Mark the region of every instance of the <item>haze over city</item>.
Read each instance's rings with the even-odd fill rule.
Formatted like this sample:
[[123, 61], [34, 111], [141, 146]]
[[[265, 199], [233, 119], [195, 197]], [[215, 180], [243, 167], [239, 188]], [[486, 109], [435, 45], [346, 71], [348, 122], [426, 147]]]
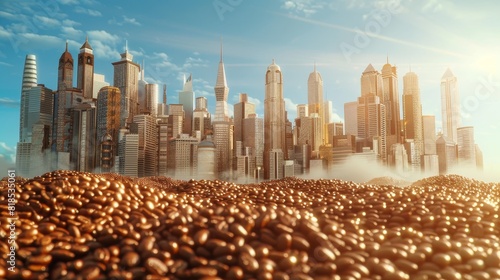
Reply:
[[[423, 115], [435, 115], [436, 132], [442, 131], [441, 94], [441, 79], [449, 68], [457, 79], [460, 98], [462, 126], [473, 126], [475, 142], [484, 153], [484, 171], [481, 176], [489, 180], [500, 180], [492, 174], [500, 168], [500, 148], [495, 140], [500, 136], [496, 109], [500, 103], [500, 77], [498, 71], [499, 56], [496, 48], [500, 42], [495, 35], [494, 21], [498, 10], [493, 1], [459, 4], [449, 1], [336, 1], [332, 3], [325, 1], [189, 1], [144, 5], [130, 1], [107, 5], [90, 0], [82, 1], [61, 0], [42, 4], [38, 1], [0, 3], [0, 14], [0, 66], [2, 70], [0, 100], [0, 117], [4, 120], [0, 148], [3, 170], [15, 165], [16, 146], [19, 141], [19, 112], [24, 61], [27, 54], [36, 54], [38, 83], [57, 91], [58, 60], [65, 49], [65, 41], [75, 61], [73, 86], [76, 86], [77, 55], [87, 36], [95, 57], [94, 72], [105, 75], [105, 81], [113, 86], [113, 62], [118, 62], [126, 47], [134, 62], [144, 67], [144, 78], [149, 83], [157, 83], [159, 88], [158, 102], [161, 102], [163, 84], [167, 84], [167, 104], [178, 104], [178, 93], [183, 90], [185, 78], [191, 75], [194, 97], [206, 97], [213, 121], [216, 114], [216, 102], [215, 91], [222, 38], [226, 80], [229, 90], [227, 107], [229, 116], [234, 116], [233, 105], [239, 102], [239, 93], [246, 93], [250, 102], [254, 103], [258, 117], [264, 117], [265, 76], [269, 65], [275, 61], [280, 67], [283, 77], [283, 93], [285, 109], [292, 124], [298, 115], [297, 104], [308, 104], [308, 76], [315, 69], [321, 74], [323, 82], [323, 98], [332, 102], [333, 111], [329, 121], [346, 123], [343, 104], [355, 101], [362, 95], [360, 77], [370, 63], [379, 73], [387, 62], [397, 68], [399, 103], [402, 104], [403, 76], [410, 70], [418, 75]], [[399, 116], [403, 118], [403, 107]]]

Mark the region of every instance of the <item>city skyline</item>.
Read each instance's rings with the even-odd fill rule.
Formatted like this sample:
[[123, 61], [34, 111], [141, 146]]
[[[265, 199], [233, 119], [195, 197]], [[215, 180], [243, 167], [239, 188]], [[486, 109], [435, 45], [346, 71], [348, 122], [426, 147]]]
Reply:
[[[498, 154], [498, 147], [494, 143], [493, 138], [499, 135], [493, 124], [488, 123], [483, 115], [494, 112], [492, 106], [498, 103], [498, 87], [485, 85], [482, 90], [481, 95], [477, 95], [477, 87], [492, 80], [489, 75], [497, 74], [494, 69], [484, 69], [480, 74], [472, 67], [467, 72], [463, 68], [463, 64], [450, 63], [454, 56], [441, 52], [443, 62], [435, 64], [429, 72], [424, 64], [430, 62], [420, 63], [420, 58], [409, 59], [396, 53], [394, 49], [415, 50], [410, 46], [387, 49], [385, 53], [377, 49], [379, 43], [384, 43], [383, 39], [372, 38], [373, 47], [362, 49], [360, 55], [348, 62], [340, 47], [345, 40], [339, 39], [330, 55], [338, 59], [317, 59], [322, 54], [311, 47], [309, 56], [303, 55], [305, 51], [297, 52], [299, 58], [288, 57], [284, 54], [293, 50], [293, 46], [281, 53], [275, 51], [273, 46], [262, 58], [254, 59], [260, 54], [259, 50], [249, 59], [242, 59], [238, 51], [243, 49], [240, 42], [228, 31], [218, 31], [224, 38], [224, 59], [227, 76], [227, 84], [230, 89], [228, 101], [230, 110], [237, 101], [236, 97], [243, 92], [248, 93], [249, 100], [255, 102], [257, 114], [263, 116], [264, 90], [262, 79], [262, 73], [274, 56], [278, 61], [285, 77], [284, 90], [285, 104], [288, 114], [288, 118], [291, 122], [295, 117], [296, 104], [307, 104], [307, 77], [316, 61], [318, 72], [322, 73], [325, 89], [325, 98], [332, 101], [336, 116], [335, 121], [343, 120], [343, 111], [344, 103], [355, 100], [360, 94], [359, 79], [362, 69], [371, 62], [377, 71], [381, 71], [385, 56], [389, 53], [390, 62], [398, 67], [399, 95], [401, 101], [402, 77], [410, 70], [400, 66], [406, 62], [412, 65], [412, 71], [418, 74], [421, 79], [421, 87], [423, 115], [435, 115], [438, 131], [441, 125], [439, 80], [449, 65], [457, 78], [463, 107], [471, 110], [465, 112], [469, 117], [463, 119], [463, 126], [474, 126], [476, 142], [485, 153], [485, 167], [500, 166], [497, 158], [490, 156]], [[192, 72], [195, 78], [193, 82], [195, 97], [204, 96], [208, 98], [209, 112], [214, 113], [215, 99], [213, 91], [215, 66], [218, 60], [213, 58], [218, 49], [219, 37], [204, 36], [211, 43], [198, 46], [198, 57], [189, 47], [190, 55], [168, 55], [163, 61], [161, 54], [155, 59], [142, 48], [148, 45], [133, 36], [116, 39], [111, 54], [123, 53], [125, 42], [128, 38], [130, 52], [135, 56], [134, 62], [147, 61], [145, 71], [148, 82], [166, 83], [168, 88], [168, 103], [178, 103], [174, 96], [183, 88], [177, 77]], [[8, 15], [11, 7], [6, 7], [0, 16], [7, 22], [2, 29], [2, 68], [8, 71], [2, 81], [5, 87], [1, 94], [2, 106], [7, 108], [2, 111], [2, 117], [19, 121], [19, 108], [6, 106], [20, 99], [22, 71], [12, 71], [12, 68], [22, 68], [25, 54], [34, 53], [40, 61], [38, 65], [38, 82], [53, 90], [57, 90], [57, 59], [46, 63], [49, 57], [58, 57], [64, 50], [64, 42], [61, 35], [60, 45], [43, 50], [33, 46], [23, 48], [18, 46], [17, 51], [9, 48], [11, 41], [5, 39], [9, 31], [15, 32]], [[95, 55], [95, 73], [105, 74], [107, 82], [113, 83], [112, 66], [108, 61], [115, 62], [119, 60], [116, 56], [99, 54], [103, 49], [111, 50], [102, 45], [102, 36], [80, 23], [80, 36], [68, 39], [70, 52], [76, 57], [86, 32]], [[323, 29], [314, 27], [311, 22], [317, 22], [316, 16], [322, 12], [300, 14], [307, 9], [289, 8], [293, 1], [282, 1], [278, 7], [281, 21], [308, 23], [302, 28]], [[9, 152], [18, 140], [15, 131], [19, 129], [19, 123], [13, 125], [9, 123], [4, 126], [13, 136], [2, 136], [3, 153], [9, 158]], [[225, 24], [232, 20], [237, 21], [234, 15], [251, 5], [243, 2], [230, 12], [226, 12], [223, 21], [218, 15], [217, 10], [213, 10], [221, 24]], [[170, 71], [156, 72], [155, 64], [171, 62]], [[177, 66], [179, 57], [185, 57], [186, 61], [191, 60], [192, 66], [183, 69]], [[405, 12], [407, 2], [402, 1], [400, 7], [402, 11], [393, 15], [392, 21], [398, 20], [398, 14]], [[380, 33], [390, 33], [395, 24], [390, 22]], [[473, 100], [479, 104], [475, 107], [467, 106], [465, 102]], [[183, 49], [173, 43], [165, 49]], [[371, 21], [367, 20], [354, 23], [360, 26]], [[347, 70], [340, 67], [343, 63], [353, 68]], [[39, 29], [39, 34], [50, 33], [45, 29]], [[10, 60], [5, 60], [9, 52], [14, 54]], [[358, 7], [358, 10], [375, 10], [372, 8]], [[59, 2], [58, 7], [72, 7]], [[105, 31], [106, 35], [117, 36], [110, 31]], [[238, 63], [255, 60], [259, 63]], [[373, 52], [377, 54], [369, 58], [365, 57]], [[493, 91], [485, 98], [488, 88]], [[68, 14], [66, 20], [73, 18], [73, 14]], [[168, 72], [167, 77], [160, 77], [164, 72]], [[43, 16], [33, 15], [41, 21]], [[253, 74], [254, 70], [258, 72], [257, 78]], [[136, 19], [140, 26], [145, 25]], [[133, 21], [127, 17], [131, 26]], [[68, 4], [72, 1], [62, 1]], [[386, 11], [391, 10], [386, 6]], [[349, 33], [354, 37], [355, 33]], [[448, 52], [454, 52], [451, 48]], [[340, 66], [336, 66], [337, 60]], [[341, 79], [342, 75], [347, 79]]]

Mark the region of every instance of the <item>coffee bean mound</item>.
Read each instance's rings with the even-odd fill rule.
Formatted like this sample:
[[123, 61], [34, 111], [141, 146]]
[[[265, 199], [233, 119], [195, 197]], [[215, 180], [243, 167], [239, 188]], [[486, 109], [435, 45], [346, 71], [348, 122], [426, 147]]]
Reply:
[[0, 264], [0, 279], [254, 279], [500, 279], [500, 185], [472, 180], [458, 176], [439, 176], [418, 181], [407, 187], [370, 184], [359, 184], [337, 180], [308, 180], [292, 178], [255, 184], [242, 185], [221, 181], [178, 181], [163, 177], [132, 178], [111, 174], [94, 174], [69, 171], [56, 171], [28, 180], [18, 179], [16, 186], [16, 244], [15, 271], [9, 271], [6, 260], [11, 246], [8, 242], [10, 217], [7, 204], [8, 190], [6, 178], [0, 184], [0, 253], [5, 259]]

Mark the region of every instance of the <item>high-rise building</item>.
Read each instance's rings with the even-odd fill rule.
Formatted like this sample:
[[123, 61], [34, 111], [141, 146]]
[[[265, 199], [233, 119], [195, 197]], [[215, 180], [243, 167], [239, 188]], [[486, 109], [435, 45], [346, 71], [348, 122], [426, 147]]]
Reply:
[[356, 101], [354, 102], [349, 102], [344, 104], [344, 110], [345, 130], [345, 134], [348, 135], [352, 135], [357, 136], [358, 132], [358, 125], [357, 120], [358, 122], [357, 116], [358, 102]]
[[310, 73], [308, 80], [308, 95], [309, 115], [316, 114], [319, 119], [319, 126], [317, 132], [319, 134], [315, 134], [315, 141], [311, 143], [314, 152], [319, 152], [319, 147], [325, 143], [324, 139], [325, 133], [325, 125], [329, 120], [325, 120], [323, 93], [323, 81], [320, 73], [316, 69], [315, 65], [313, 72]]
[[138, 175], [138, 171], [139, 149], [139, 135], [130, 133], [125, 129], [121, 129], [120, 136], [118, 157], [119, 155], [119, 173], [123, 175], [135, 177], [139, 176]]
[[[117, 154], [119, 150], [118, 147], [119, 142], [121, 102], [121, 96], [119, 88], [108, 86], [100, 89], [97, 99], [97, 133], [96, 142], [98, 147], [111, 145], [110, 149], [106, 149], [110, 155], [107, 154], [101, 155], [109, 159], [105, 161], [108, 166], [100, 167], [105, 172], [110, 172], [114, 165], [114, 161], [112, 160]], [[102, 159], [97, 158], [97, 164], [99, 165]]]
[[372, 94], [379, 97], [382, 104], [384, 100], [383, 95], [383, 79], [380, 73], [370, 64], [366, 68], [362, 74], [361, 79], [361, 95], [362, 97], [366, 95]]
[[196, 105], [195, 109], [193, 113], [193, 135], [199, 135], [200, 140], [205, 138], [207, 134], [211, 131], [211, 115], [207, 107], [207, 97], [197, 97], [196, 100]]
[[470, 126], [462, 127], [457, 129], [457, 142], [458, 160], [460, 165], [476, 166], [476, 147], [474, 137], [474, 127]]
[[444, 74], [441, 79], [441, 91], [442, 125], [443, 133], [446, 138], [456, 143], [457, 141], [457, 129], [461, 124], [460, 107], [460, 103], [458, 86], [457, 79], [449, 68], [448, 68]]
[[167, 163], [169, 175], [179, 179], [184, 179], [184, 180], [193, 178], [197, 175], [196, 172], [195, 163], [197, 155], [197, 150], [198, 142], [197, 138], [189, 136], [188, 134], [181, 134], [177, 137], [169, 140], [168, 155], [168, 161]]
[[309, 115], [309, 108], [307, 104], [301, 104], [297, 105], [297, 118], [304, 117], [310, 116]]
[[179, 97], [179, 103], [183, 105], [183, 107], [185, 114], [185, 118], [183, 126], [183, 133], [188, 134], [192, 134], [193, 116], [194, 102], [195, 102], [194, 98], [194, 94], [192, 80], [192, 74], [186, 79], [184, 77], [184, 81], [183, 90], [179, 94], [178, 99]]
[[415, 163], [419, 165], [420, 157], [424, 152], [423, 126], [422, 123], [422, 109], [418, 77], [414, 72], [408, 72], [403, 78], [403, 107], [405, 139], [412, 139], [415, 145], [416, 153], [418, 156]]
[[160, 116], [168, 115], [167, 95], [167, 87], [164, 83], [163, 87], [162, 100], [162, 101], [158, 106], [157, 115]]
[[344, 135], [344, 124], [341, 122], [333, 122], [328, 124], [328, 132], [329, 138], [327, 142], [329, 144], [333, 144], [333, 136], [339, 136]]
[[249, 169], [249, 173], [255, 178], [262, 178], [264, 174], [260, 174], [263, 172], [264, 161], [263, 157], [264, 149], [264, 118], [258, 118], [256, 114], [252, 114], [243, 120], [243, 129], [247, 135], [243, 140], [243, 146], [249, 149], [250, 164]]
[[158, 176], [168, 176], [168, 167], [167, 169], [168, 154], [169, 132], [169, 117], [164, 115], [159, 115], [157, 118], [157, 124], [158, 146]]
[[[73, 123], [71, 109], [78, 104], [82, 103], [83, 99], [82, 90], [73, 87], [73, 60], [71, 54], [68, 52], [67, 43], [66, 48], [59, 60], [58, 73], [58, 88], [54, 98], [52, 129], [52, 137], [51, 142], [52, 150], [55, 154], [52, 169], [66, 169], [70, 168], [70, 160], [71, 144], [73, 136], [72, 131], [72, 127]], [[87, 69], [94, 66], [89, 65], [85, 66], [82, 60], [82, 68], [79, 73], [82, 77], [81, 81], [88, 81], [88, 71], [93, 72]], [[78, 56], [82, 58], [88, 57], [89, 45], [84, 44], [81, 55]], [[93, 65], [93, 61], [90, 62]]]
[[19, 142], [30, 142], [27, 139], [28, 130], [30, 129], [27, 123], [28, 121], [29, 103], [30, 105], [29, 99], [30, 95], [28, 94], [28, 90], [32, 88], [37, 86], [37, 79], [36, 56], [31, 54], [30, 55], [26, 55], [24, 67], [22, 84], [21, 95], [20, 121]]
[[114, 69], [114, 86], [120, 88], [121, 98], [121, 127], [124, 128], [133, 121], [133, 117], [138, 114], [138, 96], [139, 84], [138, 86], [140, 65], [134, 62], [133, 61], [133, 55], [128, 52], [128, 48], [126, 45], [125, 52], [121, 54], [121, 60], [113, 63]]
[[[157, 116], [158, 102], [158, 85], [156, 84], [146, 84], [145, 87], [145, 102], [143, 108], [144, 106], [144, 112], [153, 116]], [[141, 103], [140, 106], [142, 105]]]
[[87, 36], [85, 43], [81, 46], [80, 51], [78, 55], [78, 63], [77, 84], [77, 88], [82, 90], [82, 94], [85, 99], [90, 99], [93, 97], [94, 77], [94, 59], [93, 50], [88, 41], [88, 37]]
[[229, 89], [227, 85], [223, 60], [222, 43], [221, 46], [220, 58], [216, 82], [214, 89], [216, 97], [216, 107], [215, 120], [212, 125], [213, 129], [214, 142], [216, 149], [217, 171], [219, 175], [219, 178], [228, 179], [232, 177], [231, 172], [233, 168], [233, 132], [234, 128], [232, 120], [229, 118], [227, 100]]
[[422, 170], [426, 176], [432, 176], [439, 175], [439, 158], [437, 154], [436, 141], [435, 116], [431, 115], [422, 115], [423, 137], [423, 154], [421, 157], [421, 166]]
[[423, 154], [431, 155], [436, 154], [436, 137], [435, 120], [435, 116], [431, 115], [426, 115], [422, 116], [423, 135], [423, 139], [424, 145]]
[[181, 104], [169, 104], [168, 109], [169, 113], [168, 117], [169, 131], [168, 135], [169, 139], [178, 137], [178, 135], [182, 134], [183, 125], [184, 119], [184, 114], [183, 105]]
[[158, 168], [157, 167], [158, 157], [157, 159], [158, 154], [157, 150], [158, 144], [158, 140], [156, 122], [156, 117], [149, 115], [135, 115], [133, 121], [134, 121], [131, 127], [131, 133], [139, 135], [139, 139], [138, 168], [138, 177], [156, 176]]
[[84, 172], [94, 172], [96, 167], [96, 130], [96, 116], [97, 118], [96, 106], [94, 102], [85, 102], [74, 107], [70, 110], [73, 116], [72, 133], [72, 142], [70, 155], [71, 169]]
[[[392, 66], [387, 59], [387, 63], [383, 66], [382, 70], [383, 90], [383, 99], [381, 102], [385, 105], [386, 109], [386, 119], [387, 147], [391, 147], [392, 145], [397, 143], [401, 143], [400, 110], [399, 93], [397, 71], [396, 66]], [[417, 87], [418, 89], [418, 82]]]
[[358, 130], [357, 136], [362, 139], [364, 147], [369, 147], [375, 151], [376, 151], [380, 159], [385, 162], [387, 154], [386, 137], [386, 120], [385, 122], [386, 109], [384, 105], [380, 103], [380, 98], [372, 93], [370, 93], [358, 98], [357, 118]]
[[283, 92], [283, 76], [280, 68], [273, 60], [272, 64], [268, 66], [265, 78], [264, 122], [264, 179], [281, 179], [283, 176], [283, 161], [285, 158], [286, 143], [285, 142], [285, 127], [286, 123], [285, 114], [285, 108]]
[[458, 161], [457, 148], [456, 143], [448, 139], [444, 135], [440, 135], [436, 141], [436, 148], [438, 157], [439, 165], [439, 174], [447, 174], [450, 170], [456, 166]]
[[482, 151], [479, 146], [478, 144], [475, 145], [476, 161], [476, 165], [477, 169], [482, 170], [483, 170], [483, 155]]
[[237, 169], [238, 165], [237, 162], [240, 162], [236, 159], [241, 156], [249, 156], [244, 152], [248, 150], [243, 144], [244, 140], [248, 135], [243, 126], [243, 120], [247, 118], [252, 114], [255, 114], [255, 104], [248, 102], [248, 96], [244, 93], [240, 93], [239, 102], [234, 105], [234, 123], [233, 152], [233, 165], [234, 163], [233, 169]]
[[146, 108], [147, 101], [146, 90], [146, 86], [148, 83], [145, 79], [145, 74], [144, 61], [142, 65], [141, 64], [141, 69], [139, 73], [138, 86], [138, 114], [142, 114], [149, 113]]

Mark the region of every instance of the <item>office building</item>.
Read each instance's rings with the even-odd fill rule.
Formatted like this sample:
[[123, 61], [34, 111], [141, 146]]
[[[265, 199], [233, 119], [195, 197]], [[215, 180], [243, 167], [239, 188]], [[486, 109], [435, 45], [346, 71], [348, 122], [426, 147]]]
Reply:
[[314, 152], [319, 153], [319, 147], [324, 144], [325, 130], [325, 125], [329, 120], [325, 120], [324, 105], [325, 101], [323, 99], [323, 81], [320, 73], [316, 69], [315, 65], [313, 72], [310, 73], [308, 80], [308, 96], [309, 116], [315, 114], [318, 119], [318, 129], [314, 135], [315, 141], [311, 142], [312, 146]]
[[211, 124], [212, 123], [211, 119], [211, 115], [207, 107], [207, 97], [197, 97], [196, 100], [196, 105], [195, 109], [193, 113], [193, 131], [192, 135], [199, 135], [200, 141], [206, 137], [210, 133], [212, 129]]
[[344, 110], [345, 130], [345, 134], [357, 136], [358, 132], [358, 125], [357, 120], [358, 122], [357, 115], [358, 103], [359, 102], [355, 101], [353, 102], [349, 102], [344, 104]]
[[211, 137], [208, 138], [200, 142], [197, 146], [197, 175], [198, 179], [213, 180], [217, 178], [216, 168], [215, 149], [215, 144], [211, 141]]
[[133, 123], [130, 130], [132, 134], [136, 134], [139, 136], [139, 140], [138, 169], [138, 177], [157, 176], [157, 170], [158, 155], [157, 151], [158, 143], [158, 137], [157, 132], [156, 119], [154, 116], [141, 114], [134, 116]]
[[72, 139], [70, 157], [71, 169], [84, 172], [95, 172], [96, 166], [96, 141], [97, 129], [96, 124], [97, 112], [95, 103], [91, 101], [92, 102], [86, 102], [75, 106], [71, 110], [73, 124], [72, 125]]
[[474, 127], [470, 126], [462, 127], [457, 129], [457, 141], [458, 161], [460, 165], [476, 166], [476, 147], [474, 137]]
[[424, 152], [422, 116], [422, 107], [420, 97], [420, 92], [418, 80], [418, 76], [413, 72], [408, 72], [403, 78], [403, 105], [404, 127], [405, 139], [411, 139], [415, 146], [415, 150], [418, 157], [414, 163], [420, 165], [420, 157]]
[[82, 91], [82, 95], [84, 99], [93, 99], [94, 81], [94, 59], [93, 50], [88, 41], [88, 36], [85, 42], [81, 47], [78, 56], [78, 63], [77, 84], [77, 88]]
[[93, 84], [93, 92], [92, 97], [93, 99], [97, 99], [98, 98], [98, 94], [99, 92], [103, 87], [110, 86], [110, 84], [109, 83], [105, 81], [105, 75], [101, 74], [94, 73]]
[[[392, 145], [397, 143], [401, 143], [400, 111], [399, 93], [398, 82], [397, 70], [396, 66], [392, 66], [387, 59], [387, 63], [383, 67], [381, 73], [383, 84], [383, 91], [381, 103], [385, 105], [386, 113], [386, 137], [387, 147], [391, 147]], [[418, 89], [418, 80], [417, 82], [417, 91]], [[417, 140], [415, 140], [418, 146]]]
[[168, 156], [168, 161], [167, 163], [169, 175], [174, 177], [178, 179], [188, 180], [193, 178], [197, 176], [196, 168], [195, 161], [196, 163], [198, 140], [194, 137], [192, 137], [186, 134], [180, 134], [175, 138], [169, 139]]
[[285, 131], [286, 124], [285, 113], [285, 108], [283, 92], [283, 76], [280, 68], [273, 60], [272, 64], [268, 66], [265, 78], [264, 122], [264, 179], [279, 179], [283, 178], [283, 161], [286, 157], [285, 152], [286, 148]]
[[[120, 126], [121, 100], [121, 94], [119, 88], [108, 86], [100, 89], [97, 99], [97, 137], [96, 135], [97, 146], [108, 145], [113, 145], [109, 150], [110, 155], [106, 154], [104, 156], [113, 159], [117, 154], [118, 150]], [[106, 159], [105, 162], [110, 167], [103, 167], [106, 172], [109, 172], [113, 169], [114, 161], [110, 161]], [[97, 159], [97, 164], [99, 164], [102, 160]]]
[[192, 131], [194, 102], [195, 102], [194, 97], [192, 74], [186, 79], [184, 77], [184, 82], [182, 91], [180, 92], [178, 97], [179, 99], [179, 104], [183, 105], [185, 116], [183, 127], [183, 133], [191, 135]]
[[461, 125], [460, 107], [460, 103], [458, 85], [457, 79], [449, 68], [448, 68], [444, 74], [441, 79], [441, 101], [442, 123], [443, 133], [446, 138], [451, 141], [457, 143], [457, 130]]
[[134, 62], [133, 61], [133, 55], [128, 52], [128, 48], [126, 44], [125, 52], [121, 54], [121, 61], [113, 62], [112, 64], [114, 68], [114, 80], [113, 85], [120, 89], [121, 97], [121, 102], [120, 106], [121, 110], [121, 127], [124, 128], [133, 122], [133, 117], [138, 114], [139, 105], [138, 102], [139, 78], [140, 65]]
[[444, 135], [440, 135], [436, 141], [436, 149], [438, 157], [439, 163], [439, 174], [441, 175], [446, 174], [456, 166], [458, 162], [457, 145], [451, 140], [447, 139]]

